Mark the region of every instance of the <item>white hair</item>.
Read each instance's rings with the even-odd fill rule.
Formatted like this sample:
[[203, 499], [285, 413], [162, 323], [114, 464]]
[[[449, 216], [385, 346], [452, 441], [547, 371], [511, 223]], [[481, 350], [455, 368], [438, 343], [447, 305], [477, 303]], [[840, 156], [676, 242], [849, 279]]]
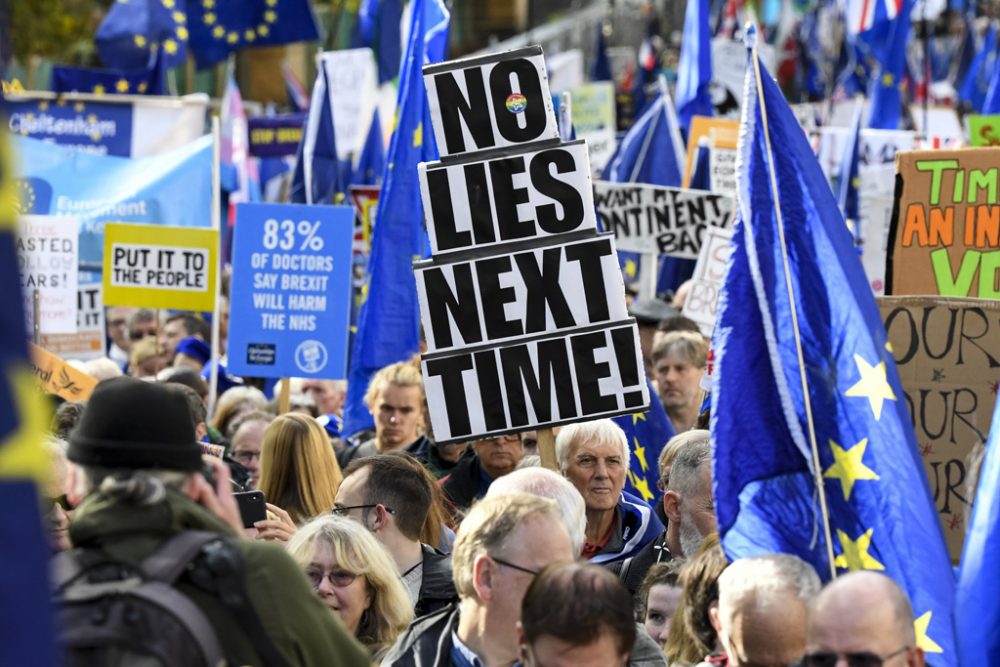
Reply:
[[630, 455], [627, 438], [623, 430], [610, 419], [600, 419], [591, 421], [576, 423], [563, 427], [556, 436], [555, 445], [557, 460], [561, 471], [565, 472], [569, 465], [569, 460], [575, 445], [588, 441], [596, 441], [615, 444], [621, 448], [623, 466], [628, 471], [630, 463]]
[[586, 527], [585, 503], [580, 493], [568, 480], [552, 470], [540, 467], [530, 467], [516, 470], [495, 480], [488, 489], [486, 497], [491, 497], [516, 493], [525, 493], [554, 500], [558, 504], [562, 521], [568, 532], [575, 553], [580, 553], [583, 547]]
[[736, 560], [725, 569], [718, 579], [719, 603], [719, 616], [724, 626], [729, 628], [734, 614], [746, 605], [766, 603], [772, 601], [782, 605], [782, 596], [790, 594], [798, 598], [807, 609], [821, 589], [821, 582], [813, 567], [798, 557], [788, 554], [770, 554]]

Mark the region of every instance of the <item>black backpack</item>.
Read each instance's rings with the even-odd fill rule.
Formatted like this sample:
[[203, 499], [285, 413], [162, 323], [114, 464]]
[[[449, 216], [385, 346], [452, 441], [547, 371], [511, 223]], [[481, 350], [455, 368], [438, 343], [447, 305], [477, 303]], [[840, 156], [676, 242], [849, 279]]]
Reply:
[[243, 557], [235, 541], [215, 533], [200, 531], [187, 531], [174, 536], [137, 567], [112, 559], [101, 551], [93, 549], [76, 549], [58, 554], [53, 563], [54, 602], [57, 610], [58, 638], [65, 664], [70, 667], [140, 667], [165, 666], [215, 667], [234, 663], [228, 659], [207, 617], [193, 601], [174, 586], [181, 579], [217, 597], [245, 632], [265, 666], [285, 667], [286, 661], [270, 641], [261, 622], [245, 592]]

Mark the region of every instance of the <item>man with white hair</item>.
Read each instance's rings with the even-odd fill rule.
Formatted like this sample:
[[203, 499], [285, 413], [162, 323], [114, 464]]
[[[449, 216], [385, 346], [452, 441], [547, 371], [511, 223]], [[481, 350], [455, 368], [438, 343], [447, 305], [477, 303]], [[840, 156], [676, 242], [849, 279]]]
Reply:
[[812, 600], [819, 592], [821, 583], [814, 569], [807, 563], [790, 554], [772, 554], [763, 556], [736, 560], [724, 570], [718, 581], [719, 602], [717, 607], [710, 608], [709, 613], [731, 667], [747, 665], [787, 665], [796, 661], [805, 652], [807, 610]]
[[583, 547], [586, 523], [585, 504], [580, 494], [568, 480], [551, 470], [540, 467], [529, 467], [517, 470], [494, 481], [486, 493], [487, 498], [514, 493], [525, 493], [554, 500], [559, 506], [561, 518], [570, 538], [574, 554], [579, 554]]
[[650, 507], [640, 499], [623, 491], [630, 458], [626, 435], [610, 418], [592, 421], [572, 424], [561, 429], [555, 443], [557, 460], [562, 473], [577, 489], [585, 502], [587, 522], [584, 547], [580, 553], [582, 557], [596, 564], [607, 564], [633, 556], [649, 543], [663, 530], [663, 526]]

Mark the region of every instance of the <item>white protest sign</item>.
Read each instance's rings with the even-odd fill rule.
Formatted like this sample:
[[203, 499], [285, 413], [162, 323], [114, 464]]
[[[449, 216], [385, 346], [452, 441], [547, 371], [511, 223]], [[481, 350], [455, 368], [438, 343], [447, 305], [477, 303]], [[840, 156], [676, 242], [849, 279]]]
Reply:
[[598, 214], [605, 229], [614, 233], [617, 247], [624, 251], [659, 254], [697, 260], [706, 228], [713, 227], [730, 227], [734, 212], [734, 201], [727, 196], [700, 191], [639, 184], [625, 184], [595, 181], [594, 196]]
[[736, 171], [737, 149], [725, 148], [712, 145], [710, 149], [709, 164], [711, 191], [715, 193], [735, 197], [737, 190], [737, 180]]
[[[743, 98], [745, 74], [747, 59], [746, 48], [742, 42], [723, 36], [712, 39], [711, 47], [712, 55], [712, 100], [716, 117], [738, 118]], [[775, 71], [775, 49], [761, 40], [757, 47], [760, 58], [769, 71]]]
[[418, 169], [424, 211], [433, 254], [493, 245], [523, 239], [587, 229], [596, 230], [590, 171], [586, 146], [582, 139], [540, 150], [521, 152], [507, 152], [505, 156], [481, 162], [469, 162], [448, 166], [440, 162], [419, 164]]
[[75, 333], [77, 329], [77, 298], [79, 221], [75, 218], [27, 215], [20, 218], [20, 227], [16, 246], [23, 303], [29, 326], [33, 328], [34, 296], [37, 291], [39, 298], [39, 325], [41, 333]]
[[[916, 131], [925, 135], [923, 149], [957, 148], [963, 145], [965, 137], [965, 131], [957, 113], [954, 108], [943, 106], [930, 106], [925, 113], [923, 105], [910, 105], [910, 114]], [[925, 128], [925, 114], [927, 127]]]
[[550, 89], [557, 93], [569, 90], [585, 83], [584, 68], [584, 55], [580, 49], [570, 49], [548, 56], [547, 60]]
[[574, 87], [571, 91], [573, 105], [572, 114], [572, 121], [578, 139], [584, 139], [587, 143], [592, 171], [597, 172], [601, 171], [613, 155], [616, 145], [616, 111], [614, 85], [611, 81], [587, 83]]
[[711, 337], [713, 332], [717, 315], [718, 299], [726, 273], [726, 268], [731, 248], [730, 244], [733, 233], [730, 229], [711, 228], [707, 232], [695, 268], [690, 289], [682, 310], [682, 314], [697, 323], [703, 336]]
[[77, 333], [51, 334], [42, 334], [40, 342], [40, 346], [60, 357], [67, 359], [88, 360], [105, 356], [105, 316], [100, 281], [85, 283], [82, 275], [78, 280], [77, 299]]
[[324, 52], [317, 57], [326, 71], [329, 86], [327, 92], [331, 104], [338, 157], [343, 161], [361, 152], [376, 103], [375, 99], [378, 86], [377, 72], [371, 49], [366, 48]]
[[544, 63], [540, 47], [529, 47], [503, 54], [503, 60], [494, 55], [447, 62], [425, 67], [423, 73], [435, 138], [442, 159], [459, 154], [560, 138]]

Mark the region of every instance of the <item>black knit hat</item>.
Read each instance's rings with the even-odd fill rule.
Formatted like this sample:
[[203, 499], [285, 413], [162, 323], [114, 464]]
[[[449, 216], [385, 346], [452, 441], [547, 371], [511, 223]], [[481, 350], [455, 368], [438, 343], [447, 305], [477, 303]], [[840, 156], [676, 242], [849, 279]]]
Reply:
[[116, 468], [194, 471], [201, 469], [201, 446], [197, 443], [188, 403], [184, 396], [157, 384], [123, 376], [100, 382], [93, 392], [78, 426], [69, 435], [68, 459], [79, 464]]

